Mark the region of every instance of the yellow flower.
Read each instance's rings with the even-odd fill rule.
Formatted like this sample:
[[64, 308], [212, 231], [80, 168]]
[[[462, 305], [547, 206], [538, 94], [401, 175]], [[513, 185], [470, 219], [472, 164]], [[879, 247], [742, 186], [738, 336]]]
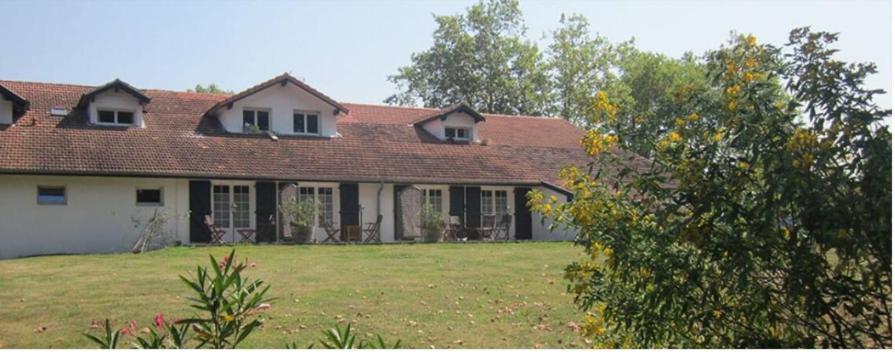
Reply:
[[724, 133], [723, 129], [719, 129], [714, 135], [712, 139], [716, 142], [720, 142], [724, 137]]
[[698, 120], [699, 118], [698, 114], [694, 113], [691, 113], [687, 118], [690, 122], [694, 122]]
[[737, 84], [734, 84], [726, 89], [726, 92], [728, 96], [735, 96], [741, 91], [741, 87]]
[[676, 143], [681, 141], [682, 140], [682, 136], [677, 132], [671, 132], [669, 135], [669, 139], [672, 143]]
[[746, 44], [751, 47], [753, 47], [757, 45], [757, 39], [753, 34], [752, 36], [751, 34], [746, 37]]
[[736, 111], [737, 107], [737, 102], [733, 100], [728, 103], [728, 110], [732, 111]]
[[757, 62], [753, 57], [752, 59], [751, 57], [747, 59], [744, 66], [749, 69], [753, 68], [757, 66]]
[[581, 144], [589, 156], [594, 156], [617, 145], [618, 141], [618, 137], [614, 135], [603, 134], [595, 130], [589, 130], [581, 140]]

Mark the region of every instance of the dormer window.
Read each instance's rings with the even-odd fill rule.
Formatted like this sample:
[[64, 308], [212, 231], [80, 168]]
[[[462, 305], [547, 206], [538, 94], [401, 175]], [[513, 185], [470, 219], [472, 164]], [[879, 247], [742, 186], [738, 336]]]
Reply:
[[449, 140], [464, 141], [468, 141], [470, 138], [470, 128], [446, 127], [445, 130], [445, 138]]
[[99, 124], [114, 125], [134, 125], [134, 111], [127, 111], [104, 109], [98, 109], [97, 111]]
[[243, 131], [247, 133], [253, 132], [268, 131], [270, 130], [270, 110], [254, 109], [243, 109]]
[[319, 112], [297, 111], [293, 113], [293, 132], [297, 134], [314, 135], [320, 135], [319, 126]]

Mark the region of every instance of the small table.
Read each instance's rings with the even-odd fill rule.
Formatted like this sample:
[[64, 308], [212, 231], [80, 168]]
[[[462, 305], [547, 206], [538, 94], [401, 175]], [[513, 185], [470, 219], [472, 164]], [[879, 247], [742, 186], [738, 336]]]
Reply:
[[350, 242], [354, 241], [359, 242], [362, 240], [361, 233], [359, 225], [343, 225], [341, 228], [341, 237], [343, 242]]
[[236, 231], [241, 237], [241, 241], [240, 239], [239, 243], [253, 243], [255, 242], [255, 238], [256, 230], [254, 229], [237, 229]]

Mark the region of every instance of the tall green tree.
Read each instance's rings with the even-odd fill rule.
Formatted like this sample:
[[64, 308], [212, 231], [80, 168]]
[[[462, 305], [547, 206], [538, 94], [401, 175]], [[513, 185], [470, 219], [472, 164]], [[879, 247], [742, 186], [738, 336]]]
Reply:
[[398, 92], [385, 100], [388, 104], [409, 105], [422, 104], [426, 106], [438, 107], [464, 102], [481, 111], [493, 113], [541, 115], [548, 111], [549, 91], [549, 79], [543, 57], [537, 45], [523, 39], [525, 29], [520, 8], [516, 0], [487, 0], [469, 7], [465, 14], [446, 16], [435, 16], [438, 27], [433, 34], [434, 45], [426, 51], [412, 54], [410, 65], [399, 68], [398, 73], [388, 77], [398, 88]]
[[586, 125], [593, 108], [593, 99], [597, 92], [608, 88], [610, 83], [616, 78], [617, 70], [623, 52], [633, 50], [630, 42], [614, 45], [605, 38], [591, 32], [588, 20], [584, 16], [577, 14], [566, 17], [564, 13], [560, 19], [560, 27], [552, 33], [552, 42], [549, 46], [548, 60], [553, 90], [552, 112], [580, 126]]
[[705, 94], [708, 88], [704, 65], [689, 53], [680, 59], [671, 58], [661, 54], [642, 51], [628, 47], [618, 52], [620, 57], [612, 68], [617, 73], [604, 83], [602, 91], [612, 98], [619, 111], [611, 127], [625, 137], [619, 141], [630, 150], [643, 156], [650, 157], [650, 149], [659, 136], [675, 128], [680, 119], [690, 115], [692, 104], [700, 103], [692, 98], [698, 96], [702, 99], [717, 99]]
[[848, 64], [834, 58], [836, 34], [793, 29], [786, 48], [759, 44], [753, 36], [740, 36], [705, 57], [707, 89], [685, 94], [691, 113], [677, 120], [673, 128], [662, 132], [649, 147], [650, 162], [630, 164], [630, 147], [617, 123], [620, 109], [610, 94], [598, 94], [592, 129], [587, 131], [581, 145], [593, 159], [588, 168], [566, 168], [561, 175], [574, 197], [562, 204], [534, 191], [530, 196], [532, 208], [564, 226], [576, 228], [587, 256], [566, 269], [577, 304], [586, 312], [584, 330], [600, 347], [891, 347], [892, 241], [892, 140], [884, 122], [892, 113], [873, 104], [873, 97], [883, 91], [864, 88], [864, 79], [877, 71], [873, 64]]

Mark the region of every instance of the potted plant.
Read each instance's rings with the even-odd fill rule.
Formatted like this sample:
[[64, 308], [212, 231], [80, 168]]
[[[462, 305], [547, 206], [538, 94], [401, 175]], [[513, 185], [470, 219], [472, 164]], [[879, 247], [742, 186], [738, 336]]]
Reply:
[[425, 204], [421, 210], [421, 226], [423, 233], [423, 240], [429, 243], [438, 242], [441, 238], [444, 226], [444, 220], [442, 214], [431, 206], [430, 204]]
[[293, 241], [295, 243], [306, 243], [310, 241], [315, 218], [318, 206], [316, 200], [308, 198], [299, 201], [294, 197], [290, 197], [282, 200], [279, 206], [281, 213], [285, 215], [289, 220]]

